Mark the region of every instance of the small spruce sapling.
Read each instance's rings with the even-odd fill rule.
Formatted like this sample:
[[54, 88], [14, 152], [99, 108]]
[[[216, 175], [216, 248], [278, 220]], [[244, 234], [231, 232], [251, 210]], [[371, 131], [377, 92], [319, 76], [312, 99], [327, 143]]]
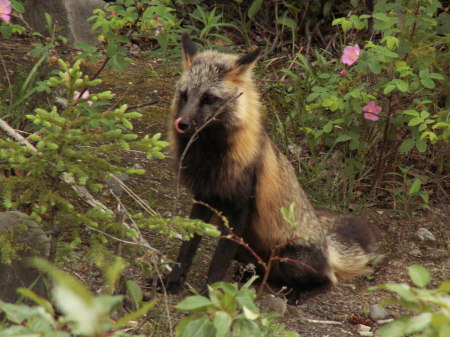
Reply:
[[[145, 153], [148, 159], [164, 157], [161, 151], [168, 143], [160, 140], [160, 134], [156, 134], [152, 137], [146, 136], [140, 139], [129, 131], [133, 129], [130, 120], [140, 118], [141, 114], [134, 112], [127, 112], [127, 105], [122, 105], [116, 109], [106, 110], [102, 109], [114, 95], [109, 91], [94, 93], [91, 89], [100, 83], [100, 79], [91, 80], [80, 71], [80, 60], [71, 65], [59, 59], [60, 71], [46, 82], [51, 88], [63, 88], [67, 102], [66, 108], [59, 109], [55, 106], [49, 111], [39, 108], [27, 116], [40, 130], [26, 138], [35, 145], [37, 152], [10, 139], [0, 139], [0, 169], [14, 169], [21, 174], [7, 178], [0, 178], [0, 201], [6, 209], [25, 209], [51, 236], [50, 260], [54, 261], [62, 233], [72, 233], [72, 240], [77, 240], [79, 229], [87, 225], [118, 236], [124, 235], [125, 229], [113, 221], [113, 214], [106, 213], [96, 208], [82, 210], [77, 203], [78, 196], [72, 190], [72, 185], [84, 186], [91, 192], [101, 191], [105, 178], [112, 174], [142, 174], [145, 170], [124, 167], [121, 161], [122, 154], [130, 150]], [[97, 232], [90, 235], [91, 244], [104, 242], [108, 239], [102, 234]]]

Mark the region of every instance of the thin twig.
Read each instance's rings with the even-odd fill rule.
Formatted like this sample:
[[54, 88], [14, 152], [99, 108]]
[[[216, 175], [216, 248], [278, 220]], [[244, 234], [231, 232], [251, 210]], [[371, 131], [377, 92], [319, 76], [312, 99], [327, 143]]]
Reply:
[[155, 216], [160, 215], [155, 211], [141, 198], [129, 187], [120, 179], [113, 174], [110, 174], [110, 178], [111, 178], [116, 181], [115, 182], [119, 184], [122, 189], [129, 195], [133, 198], [133, 200], [137, 202], [143, 209], [147, 211], [150, 215]]
[[138, 108], [142, 107], [156, 104], [160, 102], [159, 98], [158, 100], [157, 98], [156, 100], [149, 102], [136, 105], [132, 106], [129, 106], [127, 109], [129, 110]]
[[4, 62], [3, 57], [2, 58], [0, 54], [0, 59], [2, 63], [5, 73], [8, 84], [10, 91], [10, 99], [12, 103], [13, 101], [13, 92], [12, 87], [8, 73], [6, 66]]
[[343, 323], [338, 321], [319, 320], [309, 319], [307, 319], [308, 322], [313, 323], [319, 324], [334, 325], [343, 325]]

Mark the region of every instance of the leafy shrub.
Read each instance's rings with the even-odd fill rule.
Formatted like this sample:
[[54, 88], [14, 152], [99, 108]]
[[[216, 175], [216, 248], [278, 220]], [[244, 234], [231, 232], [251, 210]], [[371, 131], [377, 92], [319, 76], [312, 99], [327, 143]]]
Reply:
[[[17, 170], [20, 174], [7, 178], [0, 178], [0, 199], [6, 209], [28, 207], [32, 217], [46, 229], [52, 232], [51, 260], [55, 260], [58, 243], [63, 238], [59, 234], [70, 229], [74, 234], [72, 239], [76, 241], [78, 228], [85, 226], [93, 227], [102, 231], [122, 235], [124, 228], [114, 223], [114, 215], [103, 212], [99, 207], [88, 210], [78, 208], [75, 202], [76, 198], [71, 190], [75, 186], [85, 186], [90, 192], [98, 192], [103, 186], [103, 180], [111, 174], [143, 174], [143, 169], [126, 168], [121, 165], [121, 152], [131, 150], [143, 151], [150, 158], [163, 158], [161, 150], [166, 146], [166, 142], [159, 140], [160, 135], [146, 136], [139, 140], [134, 133], [123, 131], [133, 129], [130, 119], [139, 118], [140, 114], [133, 112], [127, 112], [127, 106], [123, 105], [116, 109], [104, 111], [100, 110], [114, 96], [108, 91], [92, 94], [88, 90], [99, 84], [101, 80], [90, 80], [88, 76], [82, 74], [79, 60], [72, 66], [59, 59], [60, 70], [47, 81], [48, 87], [64, 89], [67, 108], [59, 109], [55, 106], [49, 111], [37, 107], [35, 114], [30, 114], [26, 117], [40, 128], [40, 132], [29, 136], [28, 141], [37, 145], [35, 149], [20, 144], [10, 139], [0, 139], [0, 168]], [[91, 235], [93, 246], [107, 239], [100, 234]]]
[[423, 267], [419, 265], [414, 265], [409, 268], [409, 274], [412, 281], [416, 287], [412, 287], [406, 284], [389, 284], [373, 287], [370, 290], [385, 290], [397, 294], [399, 298], [397, 299], [388, 301], [387, 304], [399, 304], [405, 309], [418, 315], [410, 317], [406, 316], [398, 317], [393, 321], [377, 330], [381, 337], [394, 337], [411, 336], [434, 337], [450, 336], [450, 281], [444, 282], [436, 289], [428, 289], [426, 288], [430, 281], [430, 276], [427, 270]]
[[[68, 337], [76, 335], [96, 337], [103, 336], [137, 336], [133, 333], [126, 333], [123, 328], [127, 326], [131, 320], [137, 319], [144, 315], [155, 305], [156, 301], [146, 302], [140, 302], [139, 308], [116, 320], [111, 319], [118, 307], [119, 303], [123, 300], [123, 296], [114, 296], [107, 294], [95, 296], [80, 282], [62, 271], [57, 269], [43, 260], [37, 260], [33, 263], [41, 270], [50, 276], [54, 283], [52, 290], [53, 301], [61, 314], [57, 314], [55, 308], [51, 302], [37, 295], [27, 288], [21, 288], [17, 291], [25, 298], [34, 302], [38, 305], [32, 306], [21, 304], [11, 304], [0, 301], [0, 312], [4, 312], [8, 323], [0, 327], [0, 333], [2, 337], [17, 336], [49, 336]], [[110, 270], [109, 284], [105, 284], [105, 289], [112, 291], [112, 283], [117, 279], [124, 266]]]
[[[297, 54], [290, 67], [283, 69], [285, 75], [291, 80], [288, 86], [273, 85], [281, 95], [275, 97], [278, 111], [288, 111], [287, 116], [278, 116], [279, 125], [287, 145], [295, 141], [295, 135], [306, 136], [306, 145], [315, 165], [319, 164], [319, 172], [305, 164], [306, 185], [321, 186], [325, 190], [329, 189], [329, 176], [320, 172], [330, 161], [331, 154], [341, 155], [343, 160], [341, 170], [346, 175], [340, 178], [333, 196], [336, 200], [344, 200], [344, 206], [348, 206], [359, 195], [356, 191], [373, 191], [373, 187], [378, 187], [390, 172], [397, 172], [399, 166], [411, 166], [411, 172], [426, 169], [440, 177], [444, 168], [441, 154], [449, 143], [450, 128], [448, 102], [444, 101], [448, 90], [446, 52], [449, 40], [442, 33], [448, 13], [437, 13], [442, 6], [437, 0], [427, 1], [377, 1], [373, 16], [364, 14], [335, 19], [333, 24], [339, 26], [341, 43], [345, 48], [340, 60], [330, 60], [316, 52], [316, 61], [309, 61], [303, 54]], [[367, 31], [369, 19], [373, 19], [374, 39], [363, 42], [361, 38]], [[427, 164], [417, 158], [426, 159]], [[353, 52], [353, 60], [349, 58]]]
[[208, 286], [208, 290], [209, 298], [198, 295], [187, 297], [176, 306], [177, 309], [184, 311], [192, 312], [192, 314], [181, 321], [176, 330], [176, 336], [187, 337], [194, 336], [199, 337], [206, 336], [227, 337], [236, 336], [234, 337], [250, 336], [254, 337], [263, 336], [280, 336], [291, 337], [300, 336], [296, 333], [291, 331], [284, 331], [284, 325], [279, 325], [274, 322], [273, 318], [280, 316], [276, 313], [262, 314], [254, 303], [256, 296], [255, 291], [249, 288], [256, 278], [254, 277], [239, 289], [237, 285], [223, 282], [218, 282]]

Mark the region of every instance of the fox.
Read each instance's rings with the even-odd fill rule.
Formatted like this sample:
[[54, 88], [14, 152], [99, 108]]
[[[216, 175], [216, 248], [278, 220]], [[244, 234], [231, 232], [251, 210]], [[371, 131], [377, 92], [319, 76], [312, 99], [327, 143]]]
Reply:
[[[207, 285], [224, 279], [233, 260], [248, 262], [252, 256], [244, 246], [226, 237], [230, 230], [244, 241], [263, 261], [267, 261], [276, 248], [278, 258], [270, 270], [269, 283], [289, 289], [289, 301], [297, 303], [313, 294], [326, 290], [339, 281], [366, 274], [370, 269], [367, 264], [376, 256], [377, 242], [376, 230], [362, 218], [313, 207], [299, 182], [293, 167], [287, 158], [273, 143], [264, 127], [261, 102], [253, 74], [253, 70], [262, 48], [255, 48], [242, 55], [238, 55], [210, 50], [199, 51], [188, 34], [182, 34], [182, 73], [176, 85], [170, 109], [168, 135], [171, 150], [180, 169], [179, 175], [182, 183], [192, 194], [195, 201], [190, 214], [191, 219], [199, 219], [207, 223], [218, 223], [222, 234], [215, 249], [206, 278]], [[177, 292], [181, 289], [201, 240], [201, 235], [194, 235], [191, 239], [182, 243], [176, 263], [165, 280], [166, 291]], [[281, 210], [293, 204], [295, 227], [288, 223], [282, 215]], [[225, 217], [229, 224], [228, 228], [221, 222], [220, 217]]]

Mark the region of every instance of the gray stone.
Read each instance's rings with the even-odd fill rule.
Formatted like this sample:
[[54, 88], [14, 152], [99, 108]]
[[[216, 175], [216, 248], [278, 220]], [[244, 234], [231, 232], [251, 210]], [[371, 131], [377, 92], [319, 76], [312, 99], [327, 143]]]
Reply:
[[417, 232], [417, 236], [423, 241], [429, 240], [430, 241], [436, 241], [436, 238], [432, 232], [431, 232], [427, 229], [423, 227], [420, 227]]
[[[123, 194], [123, 189], [120, 183], [115, 179], [111, 177], [105, 178], [105, 182], [114, 194], [115, 196], [119, 197]], [[124, 173], [125, 174], [117, 175], [116, 178], [123, 182], [127, 182], [130, 178], [128, 174]]]
[[369, 316], [373, 321], [377, 321], [385, 319], [389, 317], [389, 313], [387, 312], [385, 308], [378, 304], [375, 304], [371, 306], [369, 312]]
[[46, 23], [44, 13], [48, 13], [52, 16], [53, 20], [61, 30], [56, 34], [67, 37], [70, 43], [84, 42], [94, 44], [97, 42], [95, 36], [91, 31], [92, 21], [87, 21], [88, 18], [93, 15], [93, 9], [104, 8], [105, 2], [101, 0], [26, 0], [24, 4], [25, 8], [24, 18], [31, 27], [42, 34], [48, 35], [49, 33], [46, 27]]
[[34, 292], [41, 296], [46, 296], [46, 291], [45, 282], [40, 272], [28, 265], [26, 257], [35, 256], [47, 256], [49, 249], [49, 242], [48, 238], [35, 222], [24, 218], [28, 215], [21, 212], [15, 211], [10, 211], [6, 212], [0, 212], [0, 232], [13, 228], [18, 230], [18, 226], [25, 225], [24, 232], [20, 231], [20, 240], [25, 248], [17, 253], [21, 259], [12, 261], [12, 264], [4, 264], [0, 263], [0, 299], [6, 302], [16, 302], [19, 296], [16, 290], [19, 287], [31, 287]]
[[260, 309], [264, 312], [276, 312], [280, 314], [282, 317], [286, 313], [287, 307], [287, 301], [273, 295], [265, 295], [257, 301], [257, 304]]

